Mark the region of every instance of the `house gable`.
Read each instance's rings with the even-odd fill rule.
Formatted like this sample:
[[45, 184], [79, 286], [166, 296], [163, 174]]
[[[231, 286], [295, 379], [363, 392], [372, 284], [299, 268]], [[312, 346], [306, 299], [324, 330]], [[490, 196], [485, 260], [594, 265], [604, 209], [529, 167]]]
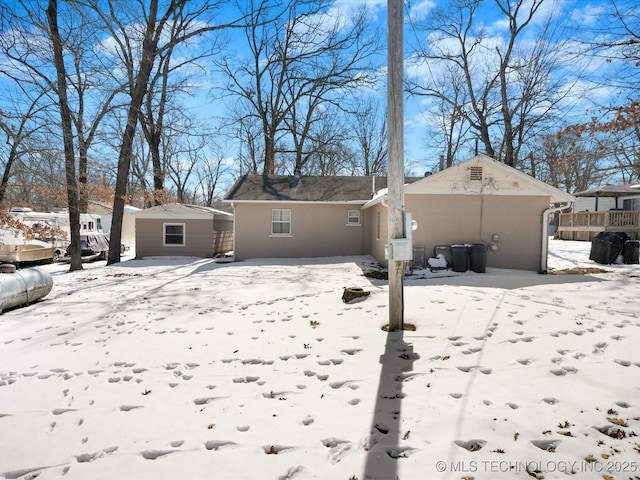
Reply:
[[575, 201], [573, 196], [534, 178], [518, 170], [497, 161], [485, 155], [478, 155], [470, 159], [453, 166], [405, 187], [405, 194], [443, 194], [476, 195], [527, 196], [544, 196], [550, 198], [550, 203], [569, 202]]

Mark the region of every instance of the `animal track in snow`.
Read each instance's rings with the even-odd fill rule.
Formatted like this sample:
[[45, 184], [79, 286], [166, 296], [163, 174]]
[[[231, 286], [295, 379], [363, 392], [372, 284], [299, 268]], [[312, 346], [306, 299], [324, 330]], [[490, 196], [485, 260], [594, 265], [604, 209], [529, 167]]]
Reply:
[[328, 360], [318, 361], [317, 363], [322, 366], [337, 365], [339, 365], [343, 363], [345, 361], [342, 359], [330, 359]]
[[456, 440], [454, 443], [460, 447], [472, 452], [478, 451], [478, 450], [482, 449], [487, 442], [481, 439], [473, 439], [466, 441], [460, 440]]
[[203, 398], [198, 398], [194, 400], [193, 399], [194, 404], [199, 406], [204, 405], [206, 405], [215, 401], [223, 397], [201, 397]]
[[474, 347], [465, 350], [460, 353], [467, 355], [468, 355], [480, 352], [483, 349], [480, 347]]
[[469, 373], [474, 370], [480, 368], [477, 366], [458, 366], [457, 369], [465, 373]]
[[244, 377], [240, 377], [232, 379], [233, 383], [251, 383], [256, 382], [261, 378], [258, 376], [248, 376]]
[[228, 441], [224, 441], [212, 440], [214, 441], [209, 441], [205, 442], [205, 448], [210, 451], [212, 450], [217, 452], [220, 448], [227, 447], [238, 445], [234, 442]]
[[532, 440], [531, 443], [540, 449], [543, 450], [550, 452], [555, 452], [557, 446], [561, 443], [560, 440], [555, 439], [557, 440]]
[[550, 371], [553, 375], [558, 376], [564, 376], [568, 373], [576, 374], [578, 370], [574, 367], [566, 366], [563, 367], [559, 369], [555, 369]]
[[361, 351], [361, 349], [353, 348], [355, 349], [345, 349], [341, 350], [341, 353], [344, 353], [351, 356]]
[[349, 441], [335, 438], [328, 438], [322, 440], [322, 444], [326, 447], [330, 449], [329, 457], [332, 464], [338, 463], [348, 452], [354, 445]]
[[149, 460], [155, 460], [163, 456], [165, 456], [176, 452], [176, 450], [147, 450], [140, 452], [140, 454], [144, 459]]
[[128, 412], [135, 409], [144, 408], [143, 406], [139, 405], [123, 405], [121, 406], [120, 406], [119, 410], [124, 412]]

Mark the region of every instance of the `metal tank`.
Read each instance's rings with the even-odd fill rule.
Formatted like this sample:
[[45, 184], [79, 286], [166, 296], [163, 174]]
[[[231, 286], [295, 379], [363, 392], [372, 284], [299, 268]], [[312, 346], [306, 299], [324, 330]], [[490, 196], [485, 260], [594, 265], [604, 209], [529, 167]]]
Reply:
[[53, 286], [53, 279], [49, 273], [39, 268], [29, 268], [17, 271], [10, 268], [4, 268], [1, 271], [10, 273], [0, 273], [0, 313], [5, 310], [12, 308], [31, 304], [45, 296], [50, 292]]

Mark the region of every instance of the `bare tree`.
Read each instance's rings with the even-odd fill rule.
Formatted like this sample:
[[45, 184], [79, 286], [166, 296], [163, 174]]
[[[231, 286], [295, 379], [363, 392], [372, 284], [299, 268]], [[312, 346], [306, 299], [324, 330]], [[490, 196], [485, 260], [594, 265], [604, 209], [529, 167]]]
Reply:
[[292, 0], [282, 3], [257, 0], [248, 2], [244, 7], [248, 22], [243, 34], [249, 54], [245, 57], [227, 56], [218, 65], [230, 80], [225, 92], [236, 102], [244, 102], [246, 111], [259, 122], [262, 140], [261, 150], [264, 156], [261, 162], [263, 173], [270, 174], [276, 171], [278, 153], [291, 153], [293, 171], [300, 171], [312, 151], [314, 141], [310, 136], [313, 124], [318, 118], [318, 110], [327, 103], [338, 105], [348, 90], [372, 81], [374, 55], [378, 52], [379, 37], [367, 35], [369, 26], [367, 12], [363, 9], [339, 16], [329, 10], [333, 3], [326, 0]]
[[224, 149], [218, 147], [214, 147], [212, 152], [207, 155], [197, 163], [195, 173], [197, 180], [197, 185], [195, 193], [199, 199], [200, 202], [206, 206], [212, 207], [216, 204], [217, 194], [224, 176], [228, 174], [230, 170], [230, 166], [226, 160], [227, 156], [224, 153]]
[[80, 214], [78, 200], [78, 189], [76, 177], [73, 128], [71, 111], [68, 100], [67, 76], [64, 59], [63, 43], [58, 26], [58, 0], [49, 0], [46, 14], [49, 27], [49, 32], [57, 78], [56, 84], [58, 96], [62, 129], [64, 150], [70, 224], [71, 242], [71, 248], [70, 271], [82, 269], [80, 241]]
[[587, 44], [590, 57], [596, 64], [601, 64], [605, 66], [615, 65], [614, 74], [610, 75], [609, 69], [602, 68], [600, 82], [610, 87], [626, 93], [634, 99], [638, 99], [638, 91], [640, 72], [640, 17], [636, 3], [632, 1], [612, 0], [609, 5], [610, 10], [607, 14], [602, 16], [602, 25], [593, 29], [590, 33], [592, 38]]
[[[123, 63], [122, 67], [128, 82], [128, 100], [125, 129], [122, 133], [122, 142], [119, 150], [113, 209], [111, 243], [116, 246], [120, 245], [122, 233], [122, 223], [126, 198], [134, 136], [142, 111], [143, 103], [151, 85], [154, 67], [161, 58], [170, 58], [168, 52], [191, 39], [197, 38], [207, 33], [227, 27], [232, 24], [219, 25], [212, 22], [213, 14], [220, 3], [211, 1], [201, 2], [190, 2], [186, 0], [172, 0], [162, 3], [158, 0], [138, 1], [107, 0], [108, 9], [104, 9], [105, 2], [97, 0], [87, 0], [101, 19], [115, 46], [115, 51]], [[110, 248], [107, 264], [120, 262], [120, 248]]]
[[380, 107], [379, 103], [371, 99], [367, 99], [359, 105], [353, 115], [352, 125], [352, 129], [356, 146], [355, 154], [359, 161], [361, 175], [370, 176], [380, 175], [386, 173], [387, 163], [387, 124], [384, 109]]
[[[433, 15], [431, 23], [422, 26], [428, 34], [427, 39], [416, 46], [416, 57], [421, 74], [414, 77], [409, 87], [412, 93], [432, 97], [441, 105], [440, 111], [447, 114], [442, 131], [447, 145], [445, 152], [447, 165], [452, 163], [454, 153], [463, 141], [458, 134], [472, 132], [487, 154], [511, 166], [519, 166], [523, 148], [531, 148], [531, 143], [537, 134], [555, 120], [559, 102], [570, 88], [553, 79], [553, 73], [561, 67], [563, 43], [559, 38], [553, 13], [540, 20], [542, 0], [492, 1], [506, 26], [503, 37], [489, 31], [480, 19], [487, 2], [480, 0], [451, 1], [448, 11], [445, 6]], [[535, 19], [537, 28], [535, 40], [523, 41], [524, 32], [533, 27]]]
[[553, 134], [549, 134], [538, 139], [538, 147], [529, 157], [531, 173], [537, 178], [570, 193], [586, 190], [602, 181], [603, 163], [607, 151], [590, 135], [583, 130], [576, 128], [567, 127]]
[[27, 146], [30, 137], [34, 136], [39, 130], [43, 128], [44, 124], [34, 119], [40, 109], [40, 102], [44, 94], [41, 92], [32, 99], [29, 98], [28, 92], [23, 90], [23, 98], [27, 99], [28, 103], [24, 111], [20, 111], [19, 100], [14, 98], [14, 104], [19, 110], [12, 113], [6, 110], [0, 110], [0, 128], [6, 136], [6, 145], [7, 143], [6, 157], [0, 162], [4, 165], [2, 177], [0, 181], [0, 204], [4, 203], [8, 184], [11, 178], [13, 165], [24, 155], [28, 155], [29, 150]]
[[[113, 102], [121, 87], [120, 83], [107, 84], [103, 72], [111, 70], [111, 65], [104, 63], [106, 59], [98, 50], [93, 48], [97, 43], [95, 19], [80, 1], [63, 3], [56, 8], [58, 19], [57, 24], [67, 88], [67, 100], [71, 117], [74, 148], [77, 158], [78, 199], [80, 212], [86, 212], [88, 203], [87, 170], [89, 152], [98, 132], [101, 123], [114, 106]], [[58, 81], [50, 50], [48, 46], [50, 33], [47, 29], [50, 24], [40, 17], [43, 11], [41, 3], [24, 0], [17, 0], [15, 9], [3, 11], [3, 22], [6, 33], [0, 41], [4, 58], [2, 73], [24, 89], [26, 85], [53, 105], [58, 104]], [[46, 125], [52, 123], [61, 126], [53, 117], [40, 119]], [[35, 93], [29, 92], [27, 96]]]

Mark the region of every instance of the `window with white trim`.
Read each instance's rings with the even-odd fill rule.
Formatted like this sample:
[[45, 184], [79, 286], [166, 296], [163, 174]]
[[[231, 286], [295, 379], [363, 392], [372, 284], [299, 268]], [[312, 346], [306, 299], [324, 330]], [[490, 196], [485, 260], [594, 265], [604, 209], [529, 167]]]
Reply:
[[164, 233], [163, 244], [165, 246], [185, 246], [185, 223], [163, 223], [163, 235]]
[[348, 210], [348, 219], [347, 224], [350, 225], [360, 225], [360, 211], [358, 210]]
[[291, 236], [291, 209], [272, 209], [271, 214], [271, 235], [276, 236]]

